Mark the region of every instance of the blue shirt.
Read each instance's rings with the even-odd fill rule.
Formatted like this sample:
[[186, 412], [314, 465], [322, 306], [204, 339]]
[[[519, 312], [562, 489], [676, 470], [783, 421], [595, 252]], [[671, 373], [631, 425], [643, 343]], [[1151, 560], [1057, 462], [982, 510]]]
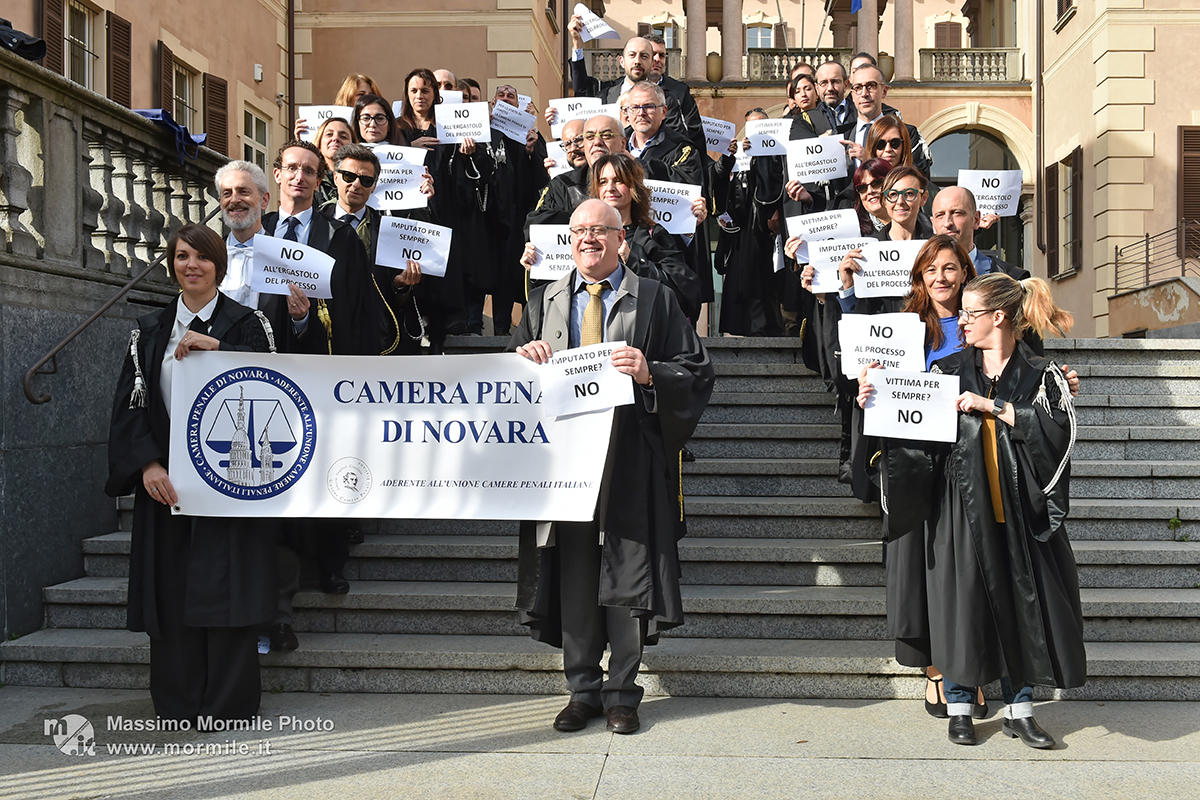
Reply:
[[962, 350], [964, 345], [960, 342], [958, 319], [957, 315], [951, 317], [943, 318], [939, 320], [944, 338], [942, 345], [935, 350], [931, 351], [926, 347], [926, 372], [934, 362], [946, 356], [953, 354]]
[[[584, 287], [587, 283], [597, 283], [586, 280], [577, 269], [572, 275], [572, 295], [569, 344], [572, 348], [580, 346], [582, 322], [586, 307], [590, 299], [590, 295]], [[623, 277], [624, 269], [619, 262], [616, 270], [604, 280], [611, 286], [601, 293], [602, 314], [601, 325], [602, 341], [607, 341], [607, 323]]]
[[[307, 245], [311, 228], [313, 212], [313, 207], [311, 206], [294, 216], [298, 221], [296, 229], [297, 241], [301, 244]], [[292, 215], [280, 211], [274, 235], [277, 238], [284, 238], [288, 228], [287, 220], [293, 217]]]

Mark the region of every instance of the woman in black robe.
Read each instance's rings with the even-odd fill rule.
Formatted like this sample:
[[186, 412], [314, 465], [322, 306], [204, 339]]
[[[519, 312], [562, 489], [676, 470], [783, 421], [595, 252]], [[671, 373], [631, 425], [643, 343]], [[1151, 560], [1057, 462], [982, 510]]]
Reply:
[[[1035, 354], [1019, 340], [1030, 330], [1041, 332], [1053, 326], [1062, 334], [1071, 326], [1071, 316], [1054, 305], [1047, 283], [1034, 278], [1019, 282], [995, 272], [965, 285], [959, 314], [967, 348], [937, 361], [932, 371], [960, 376], [958, 431], [954, 445], [921, 447], [893, 446], [884, 455], [882, 498], [888, 536], [900, 536], [924, 525], [931, 658], [944, 673], [951, 742], [975, 744], [971, 708], [977, 687], [999, 678], [1006, 705], [1003, 733], [1036, 748], [1052, 748], [1056, 742], [1033, 719], [1032, 686], [1075, 688], [1087, 681], [1077, 570], [1064, 523], [1069, 503], [1069, 458], [1077, 429], [1070, 389], [1056, 364]], [[864, 381], [857, 399], [863, 405], [875, 389]]]
[[150, 692], [158, 718], [195, 722], [200, 718], [248, 720], [257, 714], [261, 694], [257, 648], [257, 628], [273, 620], [276, 612], [276, 531], [270, 521], [172, 515], [171, 508], [178, 501], [169, 475], [170, 391], [174, 363], [194, 350], [273, 352], [273, 336], [267, 318], [221, 294], [217, 288], [226, 271], [227, 255], [224, 240], [206, 226], [188, 224], [169, 237], [167, 258], [182, 293], [163, 310], [140, 319], [132, 335], [115, 396], [109, 443], [109, 477], [105, 488], [110, 497], [135, 493], [128, 591], [128, 629], [150, 635]]

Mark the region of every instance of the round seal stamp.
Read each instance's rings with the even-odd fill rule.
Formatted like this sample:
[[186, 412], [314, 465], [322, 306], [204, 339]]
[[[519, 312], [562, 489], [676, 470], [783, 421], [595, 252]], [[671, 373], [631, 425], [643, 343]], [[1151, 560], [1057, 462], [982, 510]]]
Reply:
[[330, 494], [341, 503], [348, 504], [357, 503], [367, 496], [372, 486], [372, 475], [366, 464], [360, 459], [353, 457], [344, 457], [335, 461], [328, 472], [327, 483]]
[[189, 460], [204, 481], [224, 495], [242, 500], [263, 500], [280, 494], [296, 484], [311, 463], [316, 445], [316, 421], [312, 406], [299, 386], [281, 372], [261, 367], [245, 367], [228, 371], [215, 377], [199, 392], [187, 416], [186, 433]]

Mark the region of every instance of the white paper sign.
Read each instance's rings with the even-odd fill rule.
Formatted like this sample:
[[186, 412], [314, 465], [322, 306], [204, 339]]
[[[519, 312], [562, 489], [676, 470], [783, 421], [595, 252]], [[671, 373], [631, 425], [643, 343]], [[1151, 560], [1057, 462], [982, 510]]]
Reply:
[[547, 169], [551, 179], [572, 169], [567, 156], [563, 142], [559, 141], [547, 142], [547, 157], [554, 161], [555, 165]]
[[404, 100], [396, 100], [392, 102], [392, 106], [393, 116], [398, 119], [401, 117], [404, 107]]
[[925, 364], [924, 346], [926, 334], [926, 326], [917, 313], [891, 313], [887, 314], [845, 314], [838, 321], [838, 330], [843, 374], [848, 378], [857, 379], [863, 368], [875, 362], [887, 370], [902, 370], [912, 372], [924, 372]]
[[579, 415], [556, 421], [543, 405], [541, 380], [547, 368], [512, 353], [388, 358], [213, 351], [195, 353], [178, 364], [172, 381], [171, 480], [178, 495], [177, 513], [221, 517], [297, 517], [551, 520], [586, 521], [592, 518], [604, 470], [613, 412]]
[[852, 238], [860, 235], [860, 229], [857, 214], [853, 209], [845, 209], [812, 214], [786, 217], [786, 228], [788, 236], [802, 239], [803, 243], [797, 250], [796, 259], [798, 263], [808, 263], [810, 256], [809, 245], [817, 241]]
[[503, 101], [498, 101], [494, 107], [492, 115], [492, 126], [506, 137], [524, 146], [526, 143], [529, 130], [536, 127], [537, 121], [533, 115], [517, 108]]
[[594, 116], [608, 116], [616, 120], [623, 129], [627, 124], [621, 111], [619, 103], [602, 104], [595, 112]]
[[651, 216], [656, 223], [662, 225], [667, 232], [674, 234], [690, 234], [696, 231], [696, 219], [691, 209], [692, 202], [701, 195], [701, 187], [696, 185], [654, 180], [646, 180], [645, 185], [651, 190], [650, 205]]
[[847, 162], [845, 149], [836, 137], [827, 136], [786, 142], [787, 162], [787, 179], [810, 183], [847, 177]]
[[518, 98], [518, 107], [523, 110], [526, 110], [533, 101], [532, 97], [528, 95], [518, 93], [517, 100]]
[[534, 224], [530, 226], [530, 242], [536, 247], [538, 252], [529, 274], [530, 278], [536, 280], [556, 280], [575, 269], [570, 240], [569, 225], [546, 225]]
[[733, 173], [749, 171], [751, 165], [751, 161], [753, 157], [749, 152], [740, 149], [735, 157], [735, 163], [732, 171]]
[[251, 291], [270, 294], [290, 294], [288, 284], [294, 284], [310, 298], [332, 298], [330, 281], [335, 262], [332, 257], [314, 248], [294, 242], [260, 233], [253, 236], [253, 266], [251, 272]]
[[440, 104], [463, 104], [463, 96], [461, 90], [456, 89], [452, 90], [440, 90], [439, 94]]
[[718, 119], [706, 117], [701, 117], [704, 133], [706, 138], [708, 151], [722, 154], [726, 153], [732, 140], [736, 133], [736, 127], [734, 123]]
[[302, 135], [302, 140], [315, 143], [318, 130], [321, 124], [327, 119], [336, 117], [345, 120], [349, 125], [353, 125], [353, 107], [330, 105], [315, 105], [311, 106], [298, 106], [297, 111], [297, 118], [306, 120], [306, 130]]
[[869, 238], [855, 238], [813, 242], [809, 248], [809, 264], [814, 270], [814, 279], [810, 291], [814, 294], [822, 294], [841, 291], [843, 287], [838, 271], [841, 262], [847, 253], [866, 246], [876, 240]]
[[785, 269], [787, 264], [783, 238], [781, 235], [776, 235], [773, 250], [774, 272], [779, 272]]
[[590, 97], [571, 97], [569, 98], [558, 98], [549, 100], [548, 105], [556, 110], [557, 114], [555, 121], [551, 126], [551, 135], [556, 139], [562, 139], [562, 127], [568, 122], [578, 119], [586, 120], [600, 113], [601, 103], [600, 98]]
[[379, 265], [405, 270], [409, 260], [418, 262], [422, 274], [442, 278], [445, 274], [451, 243], [452, 232], [450, 228], [399, 217], [381, 217], [376, 259]]
[[886, 242], [876, 240], [862, 248], [862, 273], [855, 277], [855, 293], [857, 297], [896, 297], [906, 295], [911, 288], [911, 271], [917, 255], [927, 240], [890, 241]]
[[617, 370], [612, 363], [611, 354], [615, 348], [625, 346], [625, 341], [600, 343], [556, 352], [543, 368], [545, 374], [542, 378], [543, 402], [547, 414], [558, 418], [632, 404], [634, 400], [632, 377]]
[[620, 35], [600, 17], [582, 3], [577, 3], [574, 8], [574, 14], [581, 17], [583, 24], [583, 28], [581, 32], [581, 38], [585, 43], [594, 39], [619, 39]]
[[781, 155], [786, 155], [787, 151], [786, 145], [789, 136], [792, 123], [791, 119], [763, 119], [747, 121], [745, 128], [746, 137], [750, 139], [751, 145], [747, 152], [752, 156]]
[[462, 103], [448, 107], [439, 108], [435, 110], [437, 137], [442, 144], [462, 142], [466, 138], [472, 138], [477, 142], [491, 142], [490, 108], [487, 102]]
[[971, 191], [975, 198], [977, 209], [984, 214], [996, 214], [1002, 217], [1017, 216], [1023, 177], [1022, 170], [958, 170], [958, 185]]
[[867, 371], [867, 380], [876, 388], [864, 408], [864, 435], [888, 438], [897, 438], [923, 441], [954, 442], [957, 437], [958, 412], [955, 408], [955, 401], [959, 394], [959, 376], [951, 375], [872, 369]]
[[379, 210], [402, 210], [428, 207], [428, 197], [419, 191], [425, 170], [424, 164], [428, 151], [424, 149], [390, 145], [379, 145], [373, 150], [382, 163], [378, 183], [368, 200], [368, 205]]

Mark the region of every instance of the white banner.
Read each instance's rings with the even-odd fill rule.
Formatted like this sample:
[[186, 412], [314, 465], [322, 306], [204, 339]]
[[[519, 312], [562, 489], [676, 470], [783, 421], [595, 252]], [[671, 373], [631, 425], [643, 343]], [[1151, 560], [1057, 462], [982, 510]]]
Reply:
[[841, 367], [846, 378], [857, 379], [863, 368], [876, 361], [885, 369], [923, 372], [925, 368], [924, 346], [926, 335], [926, 326], [918, 314], [901, 312], [884, 314], [845, 314], [838, 321], [838, 335], [841, 348]]
[[797, 263], [808, 263], [810, 259], [809, 245], [819, 241], [842, 239], [860, 236], [860, 229], [857, 214], [853, 209], [845, 209], [795, 216], [786, 218], [786, 229], [789, 238], [795, 237], [803, 240], [796, 254]]
[[595, 507], [611, 432], [611, 412], [553, 420], [540, 400], [542, 367], [515, 354], [393, 357], [296, 355], [217, 351], [193, 353], [175, 367], [172, 392], [171, 479], [179, 498], [176, 513], [221, 517], [307, 517], [590, 520]]
[[485, 101], [477, 103], [460, 103], [453, 106], [435, 110], [437, 138], [441, 144], [458, 143], [469, 137], [477, 142], [491, 142], [490, 106]]
[[551, 126], [551, 135], [556, 139], [562, 139], [562, 127], [568, 122], [578, 119], [586, 120], [599, 114], [602, 105], [600, 98], [590, 97], [571, 97], [569, 98], [558, 98], [549, 100], [548, 105], [556, 110], [557, 114], [555, 121]]
[[753, 157], [771, 155], [786, 155], [787, 151], [786, 144], [791, 131], [792, 119], [763, 119], [746, 121], [745, 134], [752, 144], [746, 152]]
[[403, 270], [409, 260], [417, 262], [423, 275], [441, 277], [445, 275], [451, 243], [452, 233], [450, 228], [400, 217], [386, 217], [381, 217], [376, 256], [377, 264]]
[[566, 152], [562, 141], [551, 141], [547, 143], [547, 157], [553, 161], [555, 165], [548, 168], [549, 177], [552, 179], [571, 170], [572, 168], [568, 160]]
[[377, 185], [368, 199], [368, 205], [379, 210], [402, 210], [428, 207], [428, 197], [419, 191], [425, 170], [424, 164], [428, 151], [424, 149], [390, 145], [380, 145], [373, 149], [381, 164], [381, 170]]
[[526, 143], [529, 130], [536, 127], [537, 121], [533, 115], [517, 108], [504, 101], [497, 101], [494, 107], [492, 115], [492, 126], [506, 137], [524, 146]]
[[957, 435], [957, 411], [954, 403], [959, 394], [959, 376], [951, 375], [871, 369], [867, 373], [867, 380], [876, 388], [864, 408], [864, 434], [870, 436], [941, 442], [955, 442]]
[[319, 250], [294, 242], [260, 233], [253, 236], [253, 262], [250, 285], [251, 291], [270, 294], [290, 295], [288, 284], [294, 284], [310, 298], [332, 298], [330, 282], [336, 260]]
[[318, 130], [321, 124], [327, 119], [336, 117], [344, 120], [353, 128], [353, 107], [330, 105], [297, 106], [297, 119], [306, 119], [306, 128], [301, 137], [303, 141], [315, 142]]
[[577, 3], [573, 10], [575, 15], [581, 16], [583, 27], [581, 37], [585, 43], [594, 39], [619, 39], [620, 35], [600, 17], [582, 3]]
[[876, 240], [862, 248], [862, 273], [855, 277], [855, 293], [857, 297], [896, 297], [906, 295], [911, 287], [910, 273], [917, 255], [927, 240], [881, 241]]
[[718, 119], [706, 117], [701, 117], [703, 129], [706, 138], [708, 151], [723, 154], [727, 153], [730, 144], [736, 133], [736, 127], [734, 123]]
[[787, 179], [808, 183], [847, 177], [847, 157], [844, 147], [836, 137], [828, 136], [786, 142], [787, 164]]
[[958, 186], [970, 190], [975, 198], [977, 210], [983, 214], [996, 214], [1002, 217], [1017, 216], [1023, 178], [1022, 170], [964, 170], [960, 169], [958, 173]]
[[543, 368], [542, 385], [544, 394], [543, 403], [546, 413], [559, 419], [573, 415], [610, 409], [617, 406], [628, 405], [634, 402], [632, 377], [617, 370], [611, 359], [613, 349], [626, 345], [624, 341], [600, 343], [556, 352]]
[[696, 219], [691, 209], [691, 204], [701, 193], [701, 187], [696, 185], [646, 179], [645, 184], [651, 191], [650, 204], [651, 215], [655, 222], [663, 226], [666, 231], [673, 234], [693, 234], [696, 229]]
[[529, 272], [529, 277], [534, 280], [556, 280], [572, 271], [575, 267], [571, 247], [569, 225], [548, 225], [532, 224], [530, 228], [530, 241], [537, 249], [538, 253]]
[[838, 272], [839, 266], [846, 254], [853, 250], [860, 249], [877, 240], [870, 238], [856, 238], [814, 242], [809, 249], [809, 264], [814, 268], [814, 281], [810, 291], [815, 294], [820, 294], [841, 291], [843, 287]]

